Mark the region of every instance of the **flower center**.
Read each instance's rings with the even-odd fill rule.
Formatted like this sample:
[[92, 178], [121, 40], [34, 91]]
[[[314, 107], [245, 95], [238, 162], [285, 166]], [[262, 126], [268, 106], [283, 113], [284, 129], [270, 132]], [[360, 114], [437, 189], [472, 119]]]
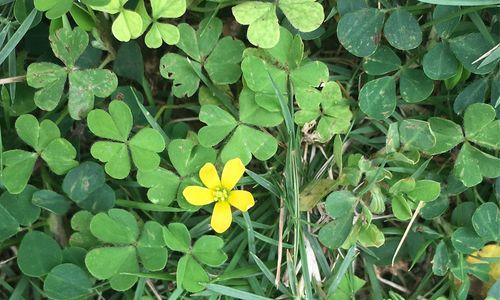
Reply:
[[222, 187], [219, 187], [215, 189], [214, 196], [214, 200], [217, 202], [222, 201], [226, 201], [228, 198], [228, 194], [227, 190]]

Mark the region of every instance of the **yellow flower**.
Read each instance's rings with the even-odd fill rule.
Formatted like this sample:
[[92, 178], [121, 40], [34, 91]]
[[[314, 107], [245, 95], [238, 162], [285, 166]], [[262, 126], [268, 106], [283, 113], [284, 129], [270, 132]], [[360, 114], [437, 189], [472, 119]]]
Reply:
[[190, 204], [198, 206], [206, 205], [215, 202], [211, 222], [211, 226], [216, 232], [221, 233], [225, 232], [229, 227], [232, 221], [231, 205], [242, 212], [245, 212], [254, 205], [254, 200], [253, 196], [250, 192], [242, 190], [233, 190], [245, 171], [245, 167], [239, 158], [229, 160], [225, 165], [220, 179], [215, 166], [211, 163], [207, 163], [199, 170], [199, 176], [202, 182], [207, 187], [193, 186], [188, 186], [183, 191], [183, 195]]
[[[475, 257], [486, 258], [500, 258], [500, 244], [490, 244], [485, 246], [480, 250], [473, 253], [467, 257], [467, 262], [474, 264], [477, 263], [489, 263]], [[490, 263], [490, 268], [489, 275], [495, 280], [500, 279], [500, 263]]]

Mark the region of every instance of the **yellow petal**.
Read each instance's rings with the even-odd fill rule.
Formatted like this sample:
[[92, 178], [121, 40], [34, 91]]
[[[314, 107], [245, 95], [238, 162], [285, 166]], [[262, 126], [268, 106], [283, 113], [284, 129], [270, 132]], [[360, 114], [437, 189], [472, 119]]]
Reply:
[[200, 169], [199, 174], [199, 176], [204, 185], [208, 188], [213, 190], [220, 186], [221, 184], [219, 176], [215, 167], [212, 163], [207, 163]]
[[234, 190], [230, 192], [228, 200], [231, 205], [239, 210], [243, 212], [245, 212], [250, 208], [254, 206], [254, 200], [253, 196], [250, 192], [242, 190]]
[[211, 227], [218, 233], [223, 233], [229, 228], [232, 221], [232, 215], [230, 206], [229, 202], [225, 201], [219, 201], [221, 202], [216, 202], [211, 219]]
[[213, 191], [207, 188], [202, 187], [198, 186], [187, 186], [183, 191], [183, 195], [190, 204], [198, 206], [205, 205], [213, 202], [214, 200], [214, 196]]
[[242, 176], [245, 171], [245, 166], [239, 158], [235, 158], [228, 161], [226, 163], [223, 170], [221, 182], [223, 187], [228, 190], [232, 190], [236, 185]]

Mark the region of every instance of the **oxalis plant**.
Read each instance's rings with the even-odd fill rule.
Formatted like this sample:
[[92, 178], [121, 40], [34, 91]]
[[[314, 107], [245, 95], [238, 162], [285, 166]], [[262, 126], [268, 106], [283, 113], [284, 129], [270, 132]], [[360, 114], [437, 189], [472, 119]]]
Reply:
[[500, 299], [500, 67], [500, 0], [283, 0], [279, 1], [151, 0], [0, 0], [0, 299], [315, 299], [437, 300]]

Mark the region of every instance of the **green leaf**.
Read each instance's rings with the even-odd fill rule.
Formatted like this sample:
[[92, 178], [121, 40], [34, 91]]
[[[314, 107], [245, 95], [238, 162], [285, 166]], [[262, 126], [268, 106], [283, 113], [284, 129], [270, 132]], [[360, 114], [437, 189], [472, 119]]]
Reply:
[[17, 263], [23, 274], [33, 277], [39, 277], [48, 274], [52, 268], [60, 264], [62, 260], [62, 252], [60, 247], [55, 240], [43, 232], [37, 231], [33, 231], [26, 234], [23, 238], [20, 244], [17, 256]]
[[401, 74], [400, 81], [400, 93], [402, 97], [406, 102], [413, 103], [419, 102], [427, 99], [432, 93], [434, 89], [434, 82], [427, 77], [424, 72], [420, 69], [404, 69]]
[[458, 6], [476, 6], [494, 4], [498, 4], [498, 0], [418, 0], [421, 2], [429, 3], [433, 4], [448, 5], [453, 6], [451, 5]]
[[60, 17], [66, 13], [70, 10], [73, 4], [73, 0], [34, 0], [33, 3], [36, 9], [41, 11], [45, 11], [47, 19], [56, 19]]
[[111, 209], [106, 213], [100, 213], [94, 216], [90, 224], [90, 230], [93, 235], [103, 242], [115, 244], [129, 244], [133, 243], [137, 240], [139, 233], [138, 225], [133, 215], [126, 211], [121, 209]]
[[389, 117], [394, 111], [396, 107], [396, 87], [394, 77], [386, 76], [367, 82], [362, 88], [359, 95], [359, 105], [362, 111], [370, 117], [379, 120]]
[[137, 276], [121, 274], [119, 273], [135, 273], [139, 272], [139, 267], [136, 256], [136, 249], [132, 246], [124, 246], [122, 247], [117, 247], [97, 248], [88, 252], [85, 258], [85, 264], [88, 270], [95, 278], [103, 280], [110, 279], [111, 286], [114, 290], [121, 291], [125, 291], [134, 285], [137, 280]]
[[195, 144], [192, 140], [186, 139], [175, 139], [170, 142], [168, 146], [168, 153], [171, 160], [172, 164], [180, 176], [185, 177], [197, 173], [204, 164], [210, 162], [215, 162], [216, 152], [214, 149]]
[[242, 59], [243, 50], [245, 49], [244, 43], [240, 40], [236, 40], [231, 37], [223, 37], [217, 44], [206, 60], [204, 66], [210, 78], [214, 83], [219, 85], [230, 84], [237, 82], [241, 75], [241, 69], [239, 65]]
[[464, 117], [464, 125], [465, 135], [468, 140], [481, 146], [494, 150], [500, 149], [500, 120], [496, 120], [496, 113], [494, 108], [487, 104], [478, 103], [469, 106], [465, 112]]
[[[445, 39], [449, 38], [453, 33], [460, 22], [461, 18], [461, 14], [447, 21], [435, 24], [435, 29], [439, 36]], [[447, 17], [452, 14], [460, 12], [460, 7], [447, 5], [436, 5], [433, 12], [432, 18], [435, 20]]]
[[160, 167], [156, 169], [151, 171], [137, 171], [137, 181], [140, 185], [149, 189], [147, 193], [147, 197], [152, 203], [167, 206], [176, 198], [180, 181], [179, 177], [172, 172]]
[[176, 277], [177, 283], [178, 286], [182, 286], [186, 290], [193, 293], [201, 291], [205, 288], [201, 283], [208, 283], [209, 279], [208, 275], [199, 263], [190, 255], [185, 255], [178, 261]]
[[412, 14], [403, 9], [398, 9], [391, 13], [384, 26], [384, 34], [389, 43], [394, 47], [400, 50], [410, 50], [419, 46], [422, 41], [422, 32], [418, 23], [418, 22]]
[[451, 49], [459, 61], [463, 64], [464, 68], [471, 72], [475, 74], [485, 74], [489, 73], [496, 67], [496, 63], [490, 64], [480, 67], [479, 68], [479, 64], [472, 63], [475, 61], [485, 53], [489, 51], [491, 47], [487, 40], [483, 36], [481, 33], [477, 32], [478, 33], [472, 33], [460, 36], [450, 40], [450, 45]]
[[137, 252], [143, 266], [147, 269], [151, 271], [157, 271], [162, 270], [165, 266], [167, 262], [168, 254], [165, 244], [163, 236], [163, 226], [156, 222], [152, 221], [148, 221], [144, 224], [141, 235], [137, 243]]
[[203, 105], [200, 110], [199, 117], [200, 121], [208, 125], [199, 130], [198, 134], [199, 138], [200, 144], [206, 147], [210, 147], [218, 144], [236, 127], [237, 123], [235, 119], [226, 111], [214, 105]]
[[500, 212], [497, 205], [492, 202], [488, 202], [479, 206], [475, 211], [472, 217], [472, 224], [476, 233], [480, 236], [486, 241], [498, 241], [500, 238]]
[[273, 48], [278, 42], [280, 35], [278, 20], [276, 14], [276, 6], [272, 3], [268, 3], [257, 1], [247, 1], [233, 7], [232, 12], [237, 22], [243, 25], [249, 25], [247, 33], [247, 38], [252, 44], [261, 48]]
[[115, 193], [105, 182], [105, 174], [103, 169], [98, 163], [87, 161], [74, 168], [67, 173], [62, 183], [62, 190], [67, 194], [69, 198], [82, 208], [93, 212], [106, 211], [114, 206], [115, 198]]
[[259, 160], [264, 161], [269, 159], [276, 153], [278, 146], [277, 140], [273, 136], [266, 132], [261, 131], [245, 125], [239, 125], [224, 147], [221, 152], [221, 158], [224, 163], [231, 159], [239, 157], [245, 165], [250, 162], [252, 155]]
[[340, 248], [349, 235], [353, 226], [353, 213], [351, 213], [335, 219], [321, 228], [318, 235], [319, 241], [324, 245], [331, 249]]
[[89, 295], [92, 291], [92, 282], [86, 272], [76, 265], [69, 263], [64, 263], [53, 268], [45, 279], [43, 287], [45, 294], [51, 299], [60, 300], [81, 298]]
[[[309, 0], [305, 1], [301, 0], [283, 0], [278, 2], [278, 6], [285, 15], [288, 20], [293, 27], [302, 32], [310, 32], [315, 30], [320, 27], [323, 22], [324, 18], [324, 13], [322, 5], [314, 0]], [[303, 16], [307, 16], [306, 18]]]
[[444, 276], [448, 270], [449, 257], [447, 248], [445, 243], [441, 240], [437, 246], [436, 249], [435, 253], [432, 260], [432, 270], [435, 275], [440, 276]]
[[25, 226], [29, 226], [33, 224], [40, 216], [40, 208], [32, 204], [32, 200], [33, 194], [38, 190], [32, 186], [27, 186], [21, 193], [17, 194], [11, 194], [8, 192], [4, 192], [0, 197], [0, 206], [7, 210], [10, 215], [15, 219], [18, 224]]
[[367, 226], [363, 226], [360, 231], [358, 239], [359, 239], [359, 243], [365, 247], [375, 247], [377, 248], [383, 245], [385, 241], [385, 238], [383, 232], [379, 230], [377, 226], [374, 224], [370, 224]]
[[130, 165], [129, 148], [131, 153], [133, 162], [138, 169], [142, 171], [148, 171], [156, 169], [159, 165], [160, 161], [159, 153], [163, 151], [165, 147], [165, 141], [162, 136], [157, 130], [149, 128], [143, 128], [129, 140], [128, 139], [133, 123], [132, 114], [127, 104], [117, 100], [113, 100], [109, 107], [109, 113], [100, 109], [96, 109], [90, 112], [87, 121], [90, 130], [98, 136], [119, 142], [105, 141], [99, 141], [93, 144], [91, 148], [91, 152], [92, 156], [106, 163], [105, 166], [106, 173], [117, 179], [122, 179], [128, 176], [130, 172]]
[[160, 72], [163, 77], [167, 79], [173, 80], [173, 93], [177, 98], [190, 97], [197, 91], [200, 79], [194, 69], [201, 73], [201, 65], [196, 62], [190, 62], [183, 56], [173, 53], [168, 53], [162, 57], [160, 61]]
[[483, 239], [479, 236], [476, 233], [473, 229], [466, 227], [461, 227], [454, 231], [451, 237], [451, 241], [455, 249], [461, 253], [465, 254], [469, 254], [473, 252], [477, 251], [483, 247], [484, 243]]
[[410, 208], [406, 199], [400, 195], [396, 195], [392, 197], [391, 205], [392, 209], [394, 215], [398, 220], [405, 221], [410, 219], [412, 215], [412, 212]]
[[257, 94], [248, 88], [244, 87], [239, 96], [239, 117], [241, 121], [247, 124], [264, 127], [273, 127], [278, 125], [283, 122], [283, 117], [281, 113], [268, 111], [257, 104]]
[[433, 117], [428, 120], [431, 129], [436, 139], [436, 144], [431, 148], [426, 150], [426, 152], [432, 155], [448, 152], [459, 144], [464, 141], [462, 130], [460, 126], [452, 121], [443, 118]]
[[36, 162], [38, 154], [21, 150], [10, 150], [2, 153], [2, 157], [4, 166], [2, 174], [2, 180], [3, 184], [8, 191], [13, 194], [18, 194], [22, 192], [26, 186], [29, 180]]
[[482, 78], [477, 80], [476, 80], [466, 86], [458, 95], [455, 99], [453, 105], [453, 109], [457, 114], [461, 114], [471, 105], [475, 103], [480, 103], [484, 102], [484, 101], [488, 87], [488, 78]]
[[416, 183], [415, 188], [411, 191], [406, 194], [413, 200], [417, 202], [419, 201], [428, 202], [432, 201], [438, 198], [440, 194], [441, 190], [440, 183], [432, 180], [417, 180]]
[[42, 62], [40, 63], [33, 63], [28, 66], [26, 78], [29, 86], [39, 89], [35, 94], [34, 101], [37, 106], [41, 109], [51, 111], [55, 109], [59, 103], [63, 93], [66, 81], [67, 73], [65, 69], [55, 64], [51, 63]]
[[89, 40], [88, 34], [82, 29], [76, 26], [72, 31], [70, 28], [63, 28], [59, 30], [54, 34], [49, 36], [49, 38], [52, 50], [55, 56], [61, 60], [68, 68], [72, 68], [75, 64], [78, 59], [83, 53], [87, 47]]
[[163, 235], [165, 243], [171, 250], [185, 253], [189, 252], [191, 244], [191, 237], [189, 232], [187, 228], [184, 224], [180, 223], [171, 223], [163, 228]]
[[7, 239], [16, 234], [20, 229], [20, 225], [17, 221], [4, 207], [0, 205], [0, 242], [2, 242]]
[[336, 191], [327, 196], [325, 201], [325, 205], [326, 211], [332, 218], [340, 218], [346, 215], [346, 214], [350, 214], [354, 212], [354, 206], [358, 199], [357, 197], [353, 195], [350, 191]]
[[76, 120], [79, 120], [87, 116], [87, 114], [94, 106], [94, 98], [95, 96], [103, 98], [110, 96], [117, 88], [118, 81], [116, 75], [112, 72], [108, 70], [98, 69], [91, 69], [87, 70], [78, 70], [74, 71], [69, 74], [69, 81], [70, 85], [69, 94], [68, 109], [71, 117]]
[[443, 80], [448, 79], [452, 77], [458, 72], [459, 68], [459, 63], [455, 57], [448, 44], [442, 42], [439, 43], [431, 49], [424, 55], [422, 63], [424, 72], [429, 79], [438, 80]]
[[399, 125], [399, 130], [401, 143], [405, 145], [405, 147], [411, 148], [415, 148], [419, 150], [426, 150], [431, 148], [436, 145], [436, 139], [432, 131], [429, 123], [424, 121], [413, 119], [406, 119], [401, 121]]
[[363, 62], [363, 66], [367, 74], [372, 75], [383, 75], [390, 72], [395, 71], [399, 69], [401, 65], [401, 60], [394, 52], [390, 47], [384, 45], [380, 45], [375, 52], [371, 56], [364, 57]]
[[145, 42], [148, 47], [155, 49], [160, 47], [164, 42], [169, 45], [173, 45], [177, 44], [180, 39], [180, 35], [179, 31], [177, 27], [173, 25], [154, 22], [145, 37]]
[[185, 0], [151, 0], [152, 15], [153, 19], [164, 18], [175, 18], [179, 17], [183, 15], [186, 9], [186, 5]]
[[59, 129], [55, 123], [50, 120], [43, 120], [40, 124], [38, 121], [33, 115], [28, 114], [22, 115], [17, 118], [15, 123], [16, 131], [18, 135], [25, 143], [29, 145], [38, 152], [42, 150], [53, 140], [60, 137], [60, 133]]
[[346, 274], [341, 280], [337, 288], [333, 294], [331, 294], [330, 299], [343, 300], [347, 300], [352, 299], [355, 295], [357, 291], [358, 291], [365, 285], [366, 281], [360, 278], [355, 275]]
[[224, 241], [220, 238], [216, 236], [204, 235], [199, 238], [195, 243], [191, 252], [194, 257], [200, 262], [207, 265], [212, 267], [216, 267], [221, 265], [227, 260], [227, 256], [222, 249], [224, 246]]
[[58, 215], [62, 215], [66, 214], [72, 204], [63, 196], [53, 191], [49, 190], [41, 190], [35, 192], [32, 197], [32, 203], [37, 206]]
[[377, 49], [380, 38], [379, 36], [381, 32], [384, 21], [384, 14], [380, 11], [374, 8], [366, 8], [345, 14], [341, 18], [337, 27], [337, 33], [340, 43], [351, 53], [359, 57], [364, 57], [372, 55]]
[[114, 21], [112, 25], [112, 32], [116, 39], [122, 42], [127, 42], [138, 37], [142, 34], [142, 27], [143, 25], [141, 16], [137, 13], [133, 11], [129, 10], [123, 9], [119, 14]]
[[71, 227], [75, 232], [71, 236], [69, 240], [69, 245], [76, 247], [80, 247], [85, 249], [89, 249], [94, 247], [100, 243], [90, 232], [90, 224], [93, 216], [90, 212], [83, 210], [79, 210], [71, 219]]
[[49, 167], [54, 173], [58, 175], [62, 175], [66, 173], [70, 170], [78, 165], [78, 163], [75, 159], [77, 154], [76, 150], [70, 142], [65, 139], [61, 138], [56, 138], [49, 143], [41, 153], [41, 158], [46, 162]]

